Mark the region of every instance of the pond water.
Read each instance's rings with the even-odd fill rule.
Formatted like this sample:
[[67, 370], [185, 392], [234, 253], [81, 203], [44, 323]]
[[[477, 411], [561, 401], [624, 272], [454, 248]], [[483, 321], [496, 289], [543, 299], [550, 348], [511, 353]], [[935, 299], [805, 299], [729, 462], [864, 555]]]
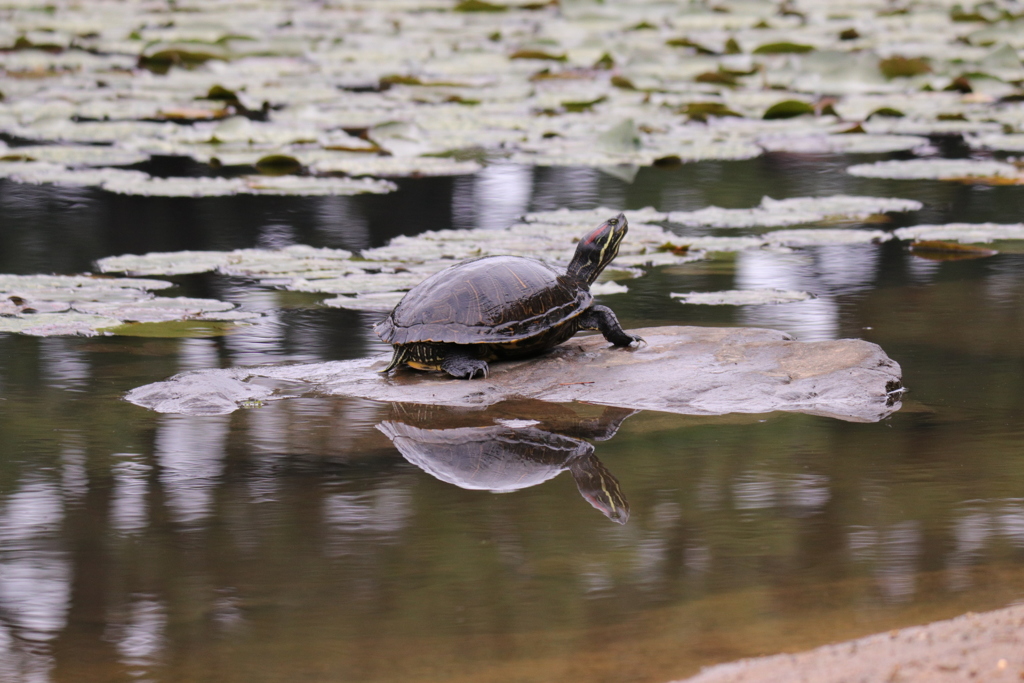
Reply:
[[[1024, 254], [944, 262], [921, 259], [896, 242], [754, 253], [663, 268], [628, 283], [630, 292], [604, 297], [627, 327], [673, 324], [773, 327], [807, 340], [858, 337], [880, 344], [904, 369], [903, 408], [880, 423], [864, 424], [800, 414], [690, 416], [604, 413], [592, 406], [513, 403], [472, 414], [309, 396], [210, 418], [155, 414], [120, 399], [131, 389], [189, 369], [355, 358], [387, 351], [369, 329], [379, 315], [320, 307], [321, 295], [285, 293], [210, 274], [175, 278], [174, 293], [223, 299], [270, 312], [260, 323], [223, 337], [182, 339], [130, 337], [0, 337], [0, 681], [231, 681], [668, 681], [735, 658], [786, 651], [1009, 604], [1024, 595]], [[772, 154], [753, 160], [642, 170], [631, 185], [595, 170], [496, 166], [472, 177], [403, 180], [396, 194], [372, 197], [159, 199], [118, 196], [96, 191], [0, 183], [0, 273], [71, 273], [90, 270], [95, 259], [120, 253], [306, 244], [360, 250], [427, 229], [501, 227], [526, 210], [596, 207], [678, 210], [755, 206], [761, 199], [846, 193], [918, 199], [925, 208], [881, 227], [967, 221], [1019, 222], [1024, 214], [1024, 188], [856, 178], [843, 173], [852, 158]], [[682, 305], [668, 293], [762, 287], [806, 290], [818, 296], [809, 303], [741, 307]], [[587, 489], [596, 479], [628, 503], [628, 522], [609, 513]], [[510, 420], [537, 420], [530, 442], [497, 438]], [[455, 430], [450, 450], [415, 438], [425, 426]], [[478, 443], [464, 435], [490, 429]]]

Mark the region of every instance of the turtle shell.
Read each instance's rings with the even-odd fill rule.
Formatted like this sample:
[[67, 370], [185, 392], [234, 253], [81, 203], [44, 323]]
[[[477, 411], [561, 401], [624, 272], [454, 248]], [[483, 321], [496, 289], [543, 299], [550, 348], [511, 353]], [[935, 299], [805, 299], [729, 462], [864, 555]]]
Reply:
[[593, 303], [593, 297], [587, 289], [539, 260], [514, 256], [490, 256], [461, 262], [432, 275], [408, 292], [387, 318], [374, 328], [383, 341], [397, 345], [425, 342], [465, 344], [486, 343], [512, 343], [541, 334], [579, 315]]

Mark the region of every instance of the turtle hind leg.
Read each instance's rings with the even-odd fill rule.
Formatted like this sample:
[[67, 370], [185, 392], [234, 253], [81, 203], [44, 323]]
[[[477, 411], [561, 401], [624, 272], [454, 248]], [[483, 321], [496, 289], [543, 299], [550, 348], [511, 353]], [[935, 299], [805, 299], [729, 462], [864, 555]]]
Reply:
[[392, 358], [388, 366], [379, 372], [381, 374], [386, 374], [403, 364], [409, 358], [409, 352], [407, 347], [401, 346], [395, 346]]
[[489, 370], [488, 363], [462, 348], [454, 347], [448, 351], [440, 364], [441, 369], [454, 378], [465, 379], [473, 379], [478, 375], [483, 378], [487, 377]]
[[601, 305], [593, 305], [579, 316], [578, 329], [599, 330], [608, 341], [617, 346], [628, 346], [635, 342], [640, 343], [645, 342], [640, 336], [628, 334], [624, 331], [613, 311], [608, 307]]

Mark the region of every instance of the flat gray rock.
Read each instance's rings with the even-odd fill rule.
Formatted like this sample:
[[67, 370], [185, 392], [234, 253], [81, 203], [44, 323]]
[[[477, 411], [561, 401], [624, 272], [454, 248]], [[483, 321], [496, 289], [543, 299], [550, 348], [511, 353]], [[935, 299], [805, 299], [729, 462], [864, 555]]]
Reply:
[[306, 395], [344, 396], [383, 401], [482, 408], [508, 399], [530, 398], [553, 402], [577, 402], [695, 415], [788, 411], [824, 415], [850, 421], [878, 421], [900, 408], [901, 369], [878, 345], [857, 339], [809, 342], [795, 341], [785, 333], [768, 329], [670, 326], [632, 330], [646, 339], [647, 345], [629, 349], [611, 347], [601, 336], [577, 337], [536, 359], [492, 364], [488, 379], [456, 380], [439, 373], [426, 373], [403, 369], [388, 377], [380, 374], [390, 355], [328, 363], [192, 371], [129, 391], [126, 400], [158, 412], [200, 415], [227, 414], [248, 403]]

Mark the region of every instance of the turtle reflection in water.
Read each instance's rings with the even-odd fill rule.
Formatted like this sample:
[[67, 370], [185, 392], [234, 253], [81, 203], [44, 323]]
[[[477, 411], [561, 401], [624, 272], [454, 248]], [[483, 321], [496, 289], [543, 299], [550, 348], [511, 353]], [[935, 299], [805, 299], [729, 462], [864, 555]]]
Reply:
[[539, 260], [516, 256], [490, 256], [464, 261], [434, 274], [409, 291], [387, 318], [373, 327], [380, 339], [394, 346], [394, 355], [384, 374], [404, 364], [420, 370], [442, 370], [455, 378], [487, 377], [490, 360], [522, 358], [538, 354], [565, 341], [581, 330], [599, 330], [610, 343], [624, 348], [644, 340], [623, 331], [613, 311], [595, 303], [589, 288], [616, 255], [629, 226], [623, 213], [609, 219], [581, 239], [564, 274]]
[[538, 428], [536, 421], [509, 420], [494, 426], [429, 429], [391, 420], [380, 422], [376, 428], [384, 433], [407, 460], [438, 479], [466, 489], [509, 492], [537, 485], [567, 470], [571, 473], [583, 498], [614, 522], [625, 524], [629, 516], [629, 506], [621, 491], [617, 480], [596, 457], [593, 445], [579, 437], [584, 436], [603, 441], [614, 436], [621, 422], [635, 411], [609, 407], [598, 420], [580, 421], [562, 430], [572, 432], [573, 436]]

